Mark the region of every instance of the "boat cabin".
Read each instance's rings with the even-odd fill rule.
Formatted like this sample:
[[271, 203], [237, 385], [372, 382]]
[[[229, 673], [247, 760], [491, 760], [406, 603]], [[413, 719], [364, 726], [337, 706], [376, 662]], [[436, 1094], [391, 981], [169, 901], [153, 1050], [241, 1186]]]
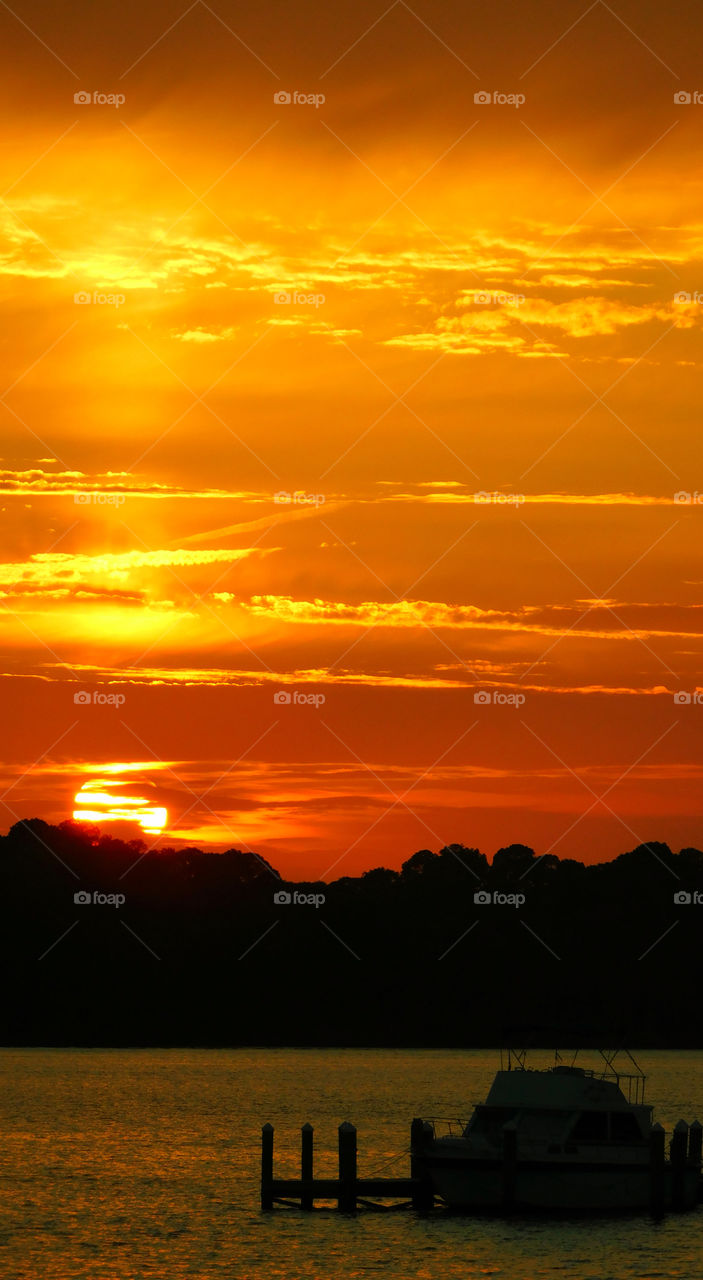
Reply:
[[481, 1139], [492, 1145], [501, 1145], [504, 1125], [515, 1121], [521, 1141], [545, 1143], [560, 1150], [572, 1150], [574, 1145], [593, 1144], [639, 1145], [648, 1142], [652, 1121], [652, 1107], [628, 1101], [617, 1079], [604, 1079], [580, 1067], [559, 1066], [546, 1070], [498, 1071], [485, 1103], [477, 1105], [464, 1134], [466, 1138]]

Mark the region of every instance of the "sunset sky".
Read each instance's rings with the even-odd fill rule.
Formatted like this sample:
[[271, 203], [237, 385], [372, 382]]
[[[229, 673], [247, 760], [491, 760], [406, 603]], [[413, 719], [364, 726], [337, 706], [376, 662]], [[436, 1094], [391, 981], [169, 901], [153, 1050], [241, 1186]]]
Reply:
[[703, 79], [699, 4], [572, 0], [464, 5], [441, 0], [243, 5], [168, 3], [57, 7], [35, 0], [0, 9], [0, 33], [10, 69], [1, 87], [0, 405], [2, 829], [27, 816], [62, 822], [76, 810], [135, 812], [160, 843], [255, 849], [289, 877], [327, 878], [400, 863], [414, 851], [461, 841], [488, 854], [511, 842], [595, 862], [650, 840], [701, 847], [702, 621]]

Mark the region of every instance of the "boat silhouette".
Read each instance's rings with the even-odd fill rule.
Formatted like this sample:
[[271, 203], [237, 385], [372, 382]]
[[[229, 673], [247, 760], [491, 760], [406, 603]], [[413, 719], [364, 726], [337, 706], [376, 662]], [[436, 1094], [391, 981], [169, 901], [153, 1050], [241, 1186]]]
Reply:
[[664, 1129], [653, 1121], [653, 1107], [644, 1103], [645, 1076], [628, 1050], [625, 1070], [619, 1070], [618, 1051], [600, 1050], [600, 1070], [589, 1069], [555, 1054], [554, 1066], [533, 1069], [527, 1066], [526, 1051], [508, 1050], [484, 1102], [476, 1105], [468, 1123], [436, 1120], [425, 1121], [425, 1140], [415, 1156], [436, 1192], [451, 1208], [465, 1210], [529, 1210], [586, 1211], [687, 1209], [698, 1203], [701, 1162], [701, 1125], [678, 1121], [666, 1160]]

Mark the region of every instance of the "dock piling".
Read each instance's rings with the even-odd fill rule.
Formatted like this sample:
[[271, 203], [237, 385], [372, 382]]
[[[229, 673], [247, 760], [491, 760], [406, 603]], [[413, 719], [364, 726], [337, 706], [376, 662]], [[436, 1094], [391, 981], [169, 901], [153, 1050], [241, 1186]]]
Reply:
[[688, 1125], [684, 1120], [680, 1119], [675, 1126], [671, 1142], [672, 1205], [674, 1211], [681, 1211], [685, 1204], [685, 1176], [688, 1140]]
[[349, 1122], [344, 1122], [339, 1126], [338, 1135], [339, 1173], [339, 1186], [338, 1207], [340, 1211], [352, 1212], [356, 1210], [357, 1176], [357, 1132], [355, 1126]]
[[301, 1199], [301, 1208], [308, 1211], [313, 1209], [313, 1192], [314, 1188], [313, 1175], [313, 1141], [314, 1131], [311, 1124], [307, 1123], [302, 1126], [301, 1133], [301, 1180], [302, 1184]]
[[272, 1184], [273, 1180], [273, 1153], [274, 1131], [272, 1124], [267, 1123], [262, 1128], [261, 1177], [261, 1210], [271, 1210], [273, 1206]]
[[703, 1141], [703, 1126], [695, 1119], [689, 1127], [688, 1161], [690, 1165], [700, 1168], [701, 1164]]
[[428, 1142], [433, 1136], [433, 1130], [431, 1125], [419, 1117], [412, 1120], [411, 1129], [410, 1148], [411, 1152], [410, 1171], [412, 1185], [412, 1200], [413, 1208], [423, 1210], [432, 1208], [434, 1201], [434, 1193], [431, 1181], [427, 1173], [422, 1160], [422, 1155]]
[[655, 1123], [650, 1130], [650, 1207], [653, 1215], [660, 1216], [665, 1212], [665, 1131], [659, 1123]]

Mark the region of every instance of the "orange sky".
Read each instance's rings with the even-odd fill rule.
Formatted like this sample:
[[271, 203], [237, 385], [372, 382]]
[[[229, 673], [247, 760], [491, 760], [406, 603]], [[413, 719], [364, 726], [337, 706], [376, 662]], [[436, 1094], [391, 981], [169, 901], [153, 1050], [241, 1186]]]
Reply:
[[1, 431], [0, 685], [6, 729], [0, 779], [5, 827], [20, 817], [67, 818], [80, 788], [170, 814], [163, 840], [257, 849], [291, 877], [351, 874], [457, 840], [491, 853], [513, 840], [592, 862], [652, 839], [700, 847], [701, 619], [703, 225], [701, 13], [693, 4], [509, 4], [264, 4], [255, 15], [222, 5], [74, 6], [67, 17], [39, 1], [0, 14], [9, 71], [0, 89], [4, 147], [0, 159]]

